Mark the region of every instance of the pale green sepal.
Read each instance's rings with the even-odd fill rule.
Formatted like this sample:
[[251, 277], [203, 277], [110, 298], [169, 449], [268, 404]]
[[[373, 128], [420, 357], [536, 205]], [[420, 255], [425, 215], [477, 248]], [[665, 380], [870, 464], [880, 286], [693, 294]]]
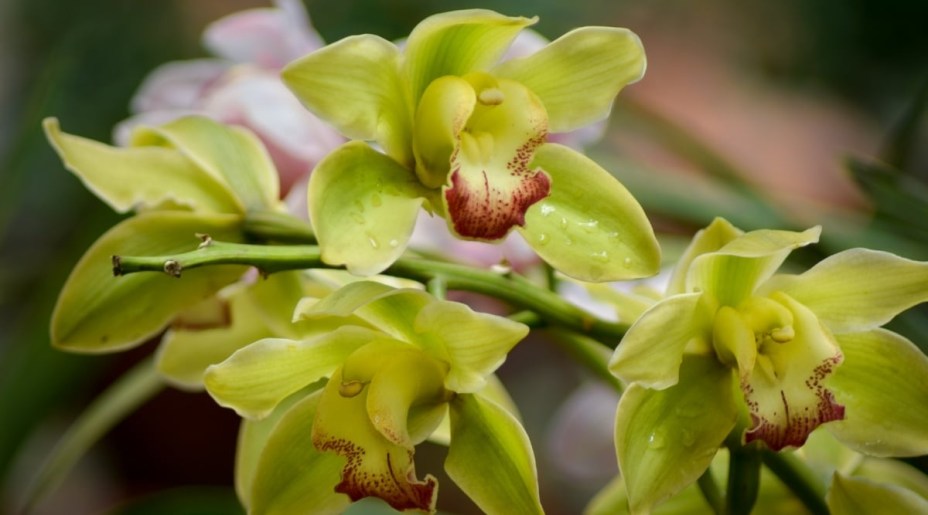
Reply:
[[868, 457], [863, 459], [857, 468], [853, 472], [854, 476], [866, 478], [884, 483], [896, 485], [907, 489], [928, 500], [928, 476], [914, 466], [899, 460]]
[[[485, 387], [475, 394], [489, 400], [509, 411], [517, 420], [521, 421], [521, 417], [518, 408], [507, 391], [505, 386], [495, 374], [490, 374], [485, 378], [487, 383]], [[450, 417], [446, 412], [446, 416], [439, 426], [427, 437], [429, 441], [445, 446], [449, 445], [451, 437]]]
[[666, 292], [668, 296], [686, 292], [686, 279], [690, 266], [694, 259], [704, 254], [717, 251], [744, 233], [725, 219], [717, 217], [706, 227], [697, 232], [675, 266]]
[[414, 228], [416, 217], [427, 193], [418, 182], [414, 174], [389, 157], [374, 150], [364, 142], [355, 141], [347, 143], [327, 156], [315, 169], [309, 182], [308, 201], [310, 215], [321, 250], [323, 261], [331, 265], [344, 265], [355, 275], [372, 275], [383, 271], [403, 253]]
[[660, 248], [644, 211], [632, 195], [611, 175], [588, 158], [564, 146], [547, 143], [538, 148], [532, 166], [541, 168], [551, 178], [551, 195], [530, 207], [525, 214], [525, 225], [519, 230], [533, 249], [546, 261], [559, 271], [576, 279], [587, 281], [608, 281], [638, 278], [655, 275], [660, 268]]
[[697, 480], [710, 464], [719, 447], [736, 422], [738, 414], [734, 393], [735, 378], [732, 370], [720, 364], [712, 357], [688, 356], [681, 365], [679, 382], [671, 388], [659, 391], [645, 388], [639, 384], [632, 384], [624, 393], [618, 405], [616, 424], [616, 445], [619, 467], [624, 477], [631, 513], [647, 513], [655, 506]]
[[277, 171], [265, 147], [253, 133], [241, 127], [228, 126], [202, 116], [187, 116], [157, 127], [139, 127], [133, 134], [133, 145], [158, 143], [162, 139], [216, 179], [224, 182], [247, 211], [257, 211], [274, 208], [279, 204], [279, 183]]
[[425, 91], [416, 109], [413, 140], [413, 148], [416, 159], [416, 173], [422, 183], [428, 188], [439, 188], [446, 183], [451, 165], [451, 157], [459, 143], [459, 135], [473, 112], [477, 99], [474, 87], [467, 81], [459, 77], [451, 76], [444, 76], [433, 81]]
[[177, 254], [195, 249], [198, 241], [195, 235], [199, 233], [209, 234], [218, 240], [233, 242], [241, 241], [240, 227], [241, 219], [234, 215], [218, 215], [177, 211], [151, 211], [125, 220], [109, 230], [92, 245], [73, 269], [60, 294], [51, 321], [51, 338], [53, 346], [73, 352], [94, 353], [117, 351], [137, 345], [161, 331], [178, 313], [211, 295], [243, 275], [247, 267], [227, 265], [185, 270], [181, 280], [160, 272], [142, 272], [120, 277], [113, 277], [112, 259], [114, 255], [148, 256]]
[[643, 47], [637, 35], [627, 29], [610, 27], [583, 27], [567, 33], [533, 55], [504, 62], [493, 70], [494, 75], [519, 81], [539, 96], [548, 113], [551, 133], [567, 132], [606, 118], [609, 114], [614, 99], [623, 87], [640, 79], [645, 73], [646, 59]]
[[116, 211], [122, 213], [135, 209], [144, 209], [166, 207], [180, 207], [197, 211], [224, 213], [240, 213], [242, 208], [229, 189], [227, 185], [195, 165], [192, 161], [175, 150], [162, 147], [142, 147], [120, 148], [61, 132], [56, 118], [46, 118], [43, 123], [46, 135], [67, 168], [80, 178], [87, 188]]
[[928, 419], [928, 358], [911, 342], [898, 334], [882, 329], [876, 329], [868, 332], [836, 335], [845, 360], [824, 383], [834, 392], [837, 402], [845, 406], [845, 419], [824, 425], [843, 443], [866, 455], [902, 457], [928, 454], [928, 431], [925, 426]]
[[404, 52], [404, 70], [412, 88], [412, 98], [417, 104], [419, 98], [428, 85], [437, 78], [448, 75], [460, 76], [472, 71], [485, 71], [500, 59], [511, 43], [522, 29], [535, 23], [538, 18], [508, 17], [489, 10], [472, 9], [447, 12], [431, 16], [418, 24], [410, 34]]
[[867, 479], [854, 477], [846, 477], [841, 474], [836, 473], [826, 497], [827, 504], [832, 515], [868, 515], [881, 513], [890, 514], [909, 514], [928, 513], [928, 500], [911, 491], [898, 486], [878, 483]]
[[928, 301], [928, 263], [909, 260], [890, 253], [865, 249], [852, 249], [830, 256], [801, 275], [776, 275], [764, 285], [763, 292], [782, 290], [808, 307], [835, 333], [858, 332], [881, 326], [903, 311], [917, 304]]
[[260, 420], [242, 419], [239, 430], [236, 449], [234, 479], [236, 493], [246, 510], [251, 504], [252, 488], [261, 455], [270, 437], [278, 422], [288, 413], [291, 408], [308, 396], [320, 390], [324, 385], [324, 381], [317, 381], [282, 401], [273, 411], [270, 415]]
[[437, 301], [427, 305], [420, 310], [415, 319], [415, 330], [423, 340], [436, 342], [426, 350], [433, 356], [450, 364], [450, 368], [445, 379], [445, 385], [449, 390], [460, 393], [474, 393], [486, 386], [486, 378], [504, 362], [509, 351], [528, 334], [528, 327], [505, 318], [483, 313], [475, 312], [466, 305], [447, 301]]
[[199, 327], [188, 325], [179, 325], [176, 321], [165, 335], [157, 351], [156, 366], [159, 373], [171, 384], [184, 389], [195, 390], [203, 390], [203, 376], [207, 367], [221, 362], [239, 349], [255, 341], [275, 335], [260, 319], [257, 308], [248, 297], [248, 290], [242, 289], [227, 299], [210, 299], [205, 302], [222, 302], [225, 306], [227, 320], [217, 327]]
[[360, 35], [345, 38], [307, 55], [287, 65], [281, 73], [284, 82], [313, 113], [333, 125], [346, 136], [353, 139], [377, 141], [391, 156], [404, 165], [412, 165], [411, 130], [412, 109], [409, 103], [408, 92], [400, 77], [400, 53], [394, 44], [375, 35]]
[[711, 333], [712, 318], [700, 308], [702, 293], [693, 293], [672, 296], [651, 307], [634, 323], [617, 347], [609, 363], [609, 370], [617, 377], [628, 383], [636, 382], [647, 388], [664, 389], [677, 384], [684, 351], [688, 343], [694, 339], [706, 339]]
[[736, 306], [753, 293], [759, 284], [774, 274], [792, 250], [817, 242], [822, 229], [818, 226], [802, 232], [771, 230], [759, 230], [746, 233], [726, 244], [717, 251], [701, 255], [695, 258], [690, 265], [686, 281], [686, 291], [703, 291], [709, 293], [722, 305]]
[[348, 496], [335, 492], [345, 460], [337, 455], [318, 451], [314, 445], [312, 429], [322, 392], [318, 392], [303, 399], [286, 412], [272, 429], [258, 460], [251, 489], [249, 513], [253, 515], [288, 515], [296, 513], [333, 514], [341, 513], [351, 504]]
[[294, 323], [293, 316], [294, 308], [307, 292], [309, 280], [301, 269], [300, 271], [279, 272], [265, 277], [258, 278], [255, 283], [248, 288], [247, 293], [249, 299], [255, 309], [255, 316], [277, 336], [293, 339], [300, 339], [312, 330], [304, 324]]
[[485, 513], [516, 513], [523, 514], [544, 513], [539, 498], [537, 475], [534, 457], [528, 437], [519, 422], [505, 409], [488, 400], [472, 394], [460, 394], [450, 402], [451, 440], [444, 468], [451, 478]]
[[329, 333], [302, 341], [273, 338], [260, 340], [239, 350], [222, 363], [209, 367], [203, 380], [208, 392], [221, 406], [233, 408], [241, 417], [259, 419], [267, 416], [280, 401], [307, 385], [330, 374], [355, 350], [380, 336], [377, 332], [357, 327], [345, 326]]

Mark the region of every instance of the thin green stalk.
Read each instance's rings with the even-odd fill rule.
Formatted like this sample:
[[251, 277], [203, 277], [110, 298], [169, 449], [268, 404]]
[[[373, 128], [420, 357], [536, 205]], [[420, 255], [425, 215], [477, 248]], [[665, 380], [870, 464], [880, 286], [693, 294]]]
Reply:
[[758, 443], [743, 445], [729, 445], [729, 468], [726, 495], [725, 513], [729, 515], [746, 515], [750, 514], [756, 502], [759, 491], [761, 466], [762, 462]]
[[712, 474], [711, 468], [707, 468], [705, 472], [697, 479], [697, 484], [705, 499], [712, 509], [717, 515], [723, 515], [725, 512], [725, 503], [720, 490]]
[[761, 454], [764, 465], [776, 475], [800, 500], [810, 512], [816, 515], [828, 515], [829, 511], [825, 499], [826, 489], [825, 485], [808, 466], [792, 453], [764, 450]]
[[163, 389], [164, 385], [154, 368], [153, 358], [149, 358], [137, 364], [112, 385], [90, 405], [70, 427], [37, 472], [23, 498], [21, 513], [28, 513], [45, 497], [58, 487], [68, 473], [84, 454], [105, 434], [114, 426]]
[[577, 332], [553, 327], [550, 333], [555, 336], [554, 341], [577, 362], [585, 366], [600, 379], [610, 386], [617, 392], [621, 393], [624, 389], [622, 383], [608, 370], [608, 363], [612, 353], [612, 349], [597, 341]]
[[[627, 325], [605, 321], [594, 317], [563, 299], [555, 293], [535, 285], [515, 274], [501, 274], [488, 270], [477, 269], [462, 265], [408, 257], [398, 260], [383, 273], [427, 283], [436, 277], [442, 277], [448, 290], [465, 290], [492, 296], [519, 308], [534, 311], [549, 324], [592, 336], [612, 346], [619, 342], [627, 329]], [[240, 264], [253, 266], [265, 274], [288, 270], [316, 268], [339, 268], [322, 263], [319, 248], [315, 246], [267, 246], [240, 244], [213, 241], [208, 239], [196, 250], [172, 256], [113, 256], [114, 275], [122, 275], [145, 271], [160, 271], [179, 278], [183, 270], [219, 264]]]
[[435, 276], [429, 280], [426, 286], [429, 293], [436, 298], [441, 300], [445, 300], [447, 296], [447, 284], [442, 276]]

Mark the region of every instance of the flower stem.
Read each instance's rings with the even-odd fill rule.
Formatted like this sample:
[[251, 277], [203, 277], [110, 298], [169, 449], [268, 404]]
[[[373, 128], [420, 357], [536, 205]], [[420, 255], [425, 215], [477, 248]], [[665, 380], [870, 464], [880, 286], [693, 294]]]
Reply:
[[554, 341], [577, 362], [585, 366], [598, 377], [620, 394], [624, 389], [622, 382], [609, 371], [608, 366], [609, 359], [613, 350], [599, 342], [579, 333], [563, 329], [551, 329], [551, 334], [555, 337]]
[[701, 475], [697, 481], [698, 486], [708, 504], [712, 507], [714, 513], [721, 515], [725, 514], [725, 502], [718, 486], [712, 474], [711, 468], [707, 468], [705, 472]]
[[799, 499], [811, 513], [818, 515], [827, 515], [829, 511], [825, 501], [825, 485], [794, 453], [765, 450], [761, 454], [763, 462]]
[[762, 462], [758, 442], [742, 446], [739, 441], [738, 445], [729, 445], [729, 469], [726, 496], [726, 514], [731, 515], [749, 515], [756, 502], [759, 490], [761, 466]]
[[[615, 347], [627, 329], [627, 325], [601, 320], [571, 304], [555, 293], [535, 285], [517, 274], [478, 269], [462, 265], [404, 256], [383, 272], [390, 275], [411, 279], [427, 284], [436, 277], [441, 277], [447, 290], [465, 290], [492, 296], [519, 308], [533, 311], [547, 323], [594, 337], [610, 347]], [[204, 241], [197, 250], [170, 256], [113, 256], [113, 269], [116, 276], [145, 271], [160, 271], [179, 278], [184, 270], [205, 266], [225, 264], [240, 264], [254, 266], [264, 274], [290, 270], [316, 268], [338, 268], [322, 262], [319, 248], [313, 245], [269, 246], [230, 243], [214, 241], [204, 236]]]

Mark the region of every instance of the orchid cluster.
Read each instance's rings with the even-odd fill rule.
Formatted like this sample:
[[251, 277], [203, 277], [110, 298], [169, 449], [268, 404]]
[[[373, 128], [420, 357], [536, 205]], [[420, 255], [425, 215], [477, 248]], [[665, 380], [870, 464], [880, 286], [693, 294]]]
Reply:
[[[583, 135], [598, 132], [620, 90], [643, 76], [647, 63], [640, 39], [628, 29], [584, 26], [548, 43], [528, 28], [538, 20], [478, 9], [427, 17], [399, 44], [369, 34], [325, 44], [313, 33], [299, 1], [280, 1], [278, 7], [233, 15], [208, 28], [205, 42], [221, 59], [165, 65], [148, 80], [133, 105], [140, 113], [119, 127], [116, 147], [62, 132], [56, 119], [45, 121], [46, 134], [67, 168], [115, 211], [132, 215], [101, 236], [77, 264], [60, 295], [51, 326], [53, 345], [72, 352], [109, 353], [161, 338], [151, 370], [174, 387], [203, 391], [242, 417], [235, 472], [236, 492], [249, 513], [340, 513], [362, 498], [380, 498], [396, 510], [437, 511], [439, 481], [415, 465], [416, 446], [428, 440], [447, 446], [446, 474], [486, 513], [543, 513], [534, 453], [516, 406], [495, 373], [530, 330], [548, 328], [562, 337], [592, 370], [622, 391], [613, 432], [620, 475], [588, 506], [591, 513], [645, 513], [667, 509], [747, 513], [756, 504], [841, 513], [876, 506], [911, 512], [928, 509], [928, 478], [890, 458], [928, 454], [928, 358], [904, 337], [880, 327], [896, 315], [928, 299], [928, 264], [860, 248], [837, 253], [804, 272], [778, 273], [792, 250], [816, 243], [822, 229], [741, 231], [720, 218], [698, 233], [676, 265], [663, 295], [626, 294], [601, 284], [655, 276], [661, 269], [661, 248], [642, 207], [615, 177], [581, 152]], [[557, 282], [581, 285], [622, 315], [616, 322], [559, 296]], [[488, 313], [448, 297], [463, 291], [481, 293], [511, 307]], [[502, 244], [511, 258], [489, 266], [474, 253], [499, 253]], [[724, 494], [714, 480], [720, 473], [729, 479]]]

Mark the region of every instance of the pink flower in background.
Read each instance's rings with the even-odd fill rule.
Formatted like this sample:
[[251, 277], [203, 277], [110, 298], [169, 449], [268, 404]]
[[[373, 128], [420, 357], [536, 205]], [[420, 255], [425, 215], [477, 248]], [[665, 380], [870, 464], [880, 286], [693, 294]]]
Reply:
[[279, 79], [279, 71], [285, 64], [322, 46], [323, 42], [311, 27], [307, 13], [299, 0], [276, 0], [274, 8], [253, 9], [232, 14], [209, 25], [203, 35], [203, 44], [216, 58], [171, 62], [158, 67], [144, 80], [132, 101], [131, 108], [135, 115], [116, 126], [114, 138], [118, 144], [125, 144], [133, 127], [140, 124], [160, 124], [185, 115], [196, 114], [206, 115], [223, 122], [244, 126], [256, 133], [267, 147], [280, 175], [281, 195], [287, 195], [300, 180], [305, 180], [317, 162], [345, 140], [339, 133], [306, 110]]

